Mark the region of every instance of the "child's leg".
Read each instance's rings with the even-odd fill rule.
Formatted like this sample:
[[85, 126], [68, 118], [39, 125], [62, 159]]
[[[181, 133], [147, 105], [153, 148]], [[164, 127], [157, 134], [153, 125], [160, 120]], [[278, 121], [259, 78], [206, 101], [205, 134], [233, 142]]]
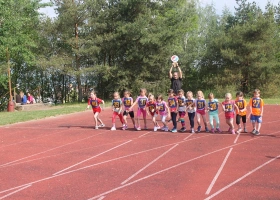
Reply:
[[207, 114], [203, 114], [202, 117], [205, 127], [205, 131], [208, 132], [209, 131], [207, 126], [206, 115]]
[[113, 126], [115, 126], [116, 116], [119, 114], [117, 112], [113, 112], [112, 116], [112, 120]]
[[134, 113], [133, 111], [130, 111], [129, 114], [131, 118], [133, 125], [135, 126]]
[[241, 129], [241, 123], [240, 122], [241, 116], [237, 114], [236, 117], [236, 123], [238, 127], [238, 129]]
[[184, 115], [185, 117], [185, 112], [179, 112], [179, 118], [181, 122], [182, 128], [185, 128], [186, 127], [185, 122]]
[[142, 110], [143, 115], [144, 125], [145, 128], [147, 128], [147, 124], [146, 117], [147, 114], [145, 109]]
[[122, 124], [123, 125], [124, 125], [124, 121], [122, 113], [119, 113], [118, 115]]
[[95, 127], [97, 127], [98, 123], [97, 125], [98, 114], [99, 114], [97, 111], [95, 114], [94, 112], [94, 117]]
[[195, 112], [191, 113], [188, 113], [188, 115], [190, 122], [191, 129], [194, 129], [194, 124]]
[[173, 124], [173, 128], [176, 129], [177, 129], [177, 113], [175, 112], [171, 112], [171, 116]]
[[166, 126], [167, 128], [166, 119], [166, 115], [162, 115], [161, 120], [165, 128]]
[[123, 113], [123, 119], [125, 124], [127, 125], [127, 112], [125, 110]]
[[257, 123], [257, 129], [255, 129], [259, 132], [261, 127], [261, 123]]
[[246, 121], [247, 119], [245, 114], [243, 117], [242, 115], [242, 120], [243, 124], [244, 132], [247, 131], [246, 128]]
[[140, 120], [141, 112], [140, 107], [137, 111], [137, 126], [140, 127]]
[[201, 114], [199, 113], [197, 113], [197, 121], [199, 127], [200, 125], [200, 118]]
[[209, 122], [212, 130], [213, 128], [214, 130], [214, 125], [213, 121], [214, 115], [213, 114], [209, 114]]
[[219, 119], [219, 115], [217, 114], [216, 114], [213, 116], [215, 121], [216, 121], [216, 128], [219, 129], [220, 123]]

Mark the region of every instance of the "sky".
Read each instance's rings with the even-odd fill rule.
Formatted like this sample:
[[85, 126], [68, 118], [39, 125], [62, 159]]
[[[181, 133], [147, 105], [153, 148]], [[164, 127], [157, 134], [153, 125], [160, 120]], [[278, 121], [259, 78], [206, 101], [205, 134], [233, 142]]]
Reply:
[[[233, 13], [234, 11], [234, 7], [238, 6], [237, 5], [235, 0], [200, 0], [200, 1], [202, 5], [211, 4], [213, 3], [214, 7], [215, 7], [218, 14], [222, 14], [222, 10], [226, 7]], [[41, 12], [52, 18], [56, 16], [56, 15], [53, 8], [49, 7], [42, 9], [40, 9], [40, 13]], [[259, 7], [260, 6], [263, 10], [264, 9], [268, 1], [268, 0], [248, 0], [248, 2], [252, 2], [255, 1]], [[273, 5], [277, 5], [280, 1], [280, 0], [270, 0], [270, 1]], [[42, 2], [51, 2], [48, 0], [42, 0]]]

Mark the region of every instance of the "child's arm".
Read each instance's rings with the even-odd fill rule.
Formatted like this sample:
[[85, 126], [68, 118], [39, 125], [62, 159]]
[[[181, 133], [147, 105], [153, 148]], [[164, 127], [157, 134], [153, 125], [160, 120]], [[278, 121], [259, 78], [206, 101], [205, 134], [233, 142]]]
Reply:
[[170, 112], [170, 111], [169, 107], [165, 104], [165, 106], [168, 112], [168, 117], [170, 118], [171, 117]]
[[237, 111], [238, 114], [240, 111], [238, 106], [234, 103], [234, 106]]
[[105, 108], [105, 104], [104, 100], [101, 100], [102, 108], [103, 111]]
[[132, 111], [132, 109], [137, 103], [137, 98], [135, 102], [133, 102], [133, 103], [129, 109], [129, 111]]
[[222, 108], [224, 112], [226, 111], [225, 106], [226, 105], [222, 104]]
[[90, 105], [90, 99], [88, 99], [88, 104], [86, 108], [87, 109], [89, 109]]
[[182, 72], [179, 66], [176, 68], [178, 68], [179, 74], [179, 78], [183, 79], [182, 78]]

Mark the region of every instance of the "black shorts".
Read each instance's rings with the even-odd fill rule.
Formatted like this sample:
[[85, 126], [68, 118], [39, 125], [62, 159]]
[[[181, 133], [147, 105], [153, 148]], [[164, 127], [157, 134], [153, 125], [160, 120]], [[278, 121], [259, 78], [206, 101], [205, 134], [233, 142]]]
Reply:
[[246, 123], [246, 115], [242, 116], [241, 116], [237, 114], [236, 117], [236, 124], [239, 125], [240, 123], [240, 118], [242, 118], [242, 122], [245, 123]]
[[123, 116], [128, 116], [128, 113], [132, 119], [133, 117], [134, 119], [134, 111], [128, 111], [130, 112], [124, 111], [123, 114]]

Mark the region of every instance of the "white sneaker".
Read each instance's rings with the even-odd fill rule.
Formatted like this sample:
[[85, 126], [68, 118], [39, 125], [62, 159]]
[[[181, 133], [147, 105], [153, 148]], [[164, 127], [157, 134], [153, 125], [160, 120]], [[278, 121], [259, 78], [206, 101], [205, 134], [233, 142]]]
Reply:
[[115, 131], [116, 129], [116, 127], [114, 125], [111, 129], [111, 131]]
[[155, 126], [154, 129], [155, 133], [157, 130], [157, 126]]
[[95, 126], [95, 129], [98, 129], [98, 126]]
[[105, 127], [105, 124], [101, 124], [99, 125], [97, 126], [99, 127]]

